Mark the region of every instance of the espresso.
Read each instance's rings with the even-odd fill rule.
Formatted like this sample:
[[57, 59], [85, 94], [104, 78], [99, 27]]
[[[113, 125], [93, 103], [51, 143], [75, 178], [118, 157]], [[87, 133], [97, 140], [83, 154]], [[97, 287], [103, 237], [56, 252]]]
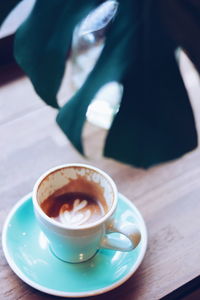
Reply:
[[105, 211], [99, 200], [87, 194], [79, 192], [69, 192], [67, 193], [63, 193], [61, 194], [55, 193], [50, 196], [42, 202], [41, 207], [45, 214], [56, 221], [68, 227], [77, 227], [93, 223], [101, 218], [105, 215]]

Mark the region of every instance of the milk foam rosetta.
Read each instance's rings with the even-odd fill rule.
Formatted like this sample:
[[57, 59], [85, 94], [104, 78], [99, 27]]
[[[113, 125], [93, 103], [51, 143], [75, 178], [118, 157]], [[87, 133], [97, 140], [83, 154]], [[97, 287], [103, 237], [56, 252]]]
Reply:
[[69, 211], [70, 208], [68, 203], [65, 203], [60, 207], [59, 214], [55, 219], [61, 223], [67, 226], [79, 226], [85, 223], [89, 220], [91, 216], [91, 212], [88, 206], [88, 202], [89, 201], [85, 200], [76, 199], [73, 203], [72, 209], [70, 210]]
[[53, 194], [43, 201], [40, 205], [42, 209], [47, 215], [47, 216], [64, 225], [68, 227], [75, 227], [93, 223], [100, 219], [107, 211], [107, 207], [97, 198], [88, 194], [80, 192], [73, 192], [67, 193], [62, 190], [58, 190]]

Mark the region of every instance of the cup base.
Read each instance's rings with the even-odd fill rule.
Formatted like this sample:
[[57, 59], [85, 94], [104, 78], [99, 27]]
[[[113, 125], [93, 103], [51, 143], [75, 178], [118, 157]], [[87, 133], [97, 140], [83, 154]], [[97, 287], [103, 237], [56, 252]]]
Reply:
[[63, 259], [57, 256], [55, 252], [53, 250], [51, 246], [49, 244], [49, 249], [52, 255], [56, 257], [56, 259], [57, 259], [65, 263], [76, 264], [84, 263], [89, 261], [89, 260], [93, 259], [95, 255], [98, 255], [96, 254], [100, 251], [98, 250], [90, 257], [84, 260], [80, 261], [73, 262], [66, 260]]

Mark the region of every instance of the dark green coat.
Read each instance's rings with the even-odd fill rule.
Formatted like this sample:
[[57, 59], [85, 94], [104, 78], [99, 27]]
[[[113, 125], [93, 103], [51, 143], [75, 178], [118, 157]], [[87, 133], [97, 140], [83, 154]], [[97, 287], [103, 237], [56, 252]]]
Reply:
[[[30, 78], [37, 93], [48, 104], [58, 109], [57, 121], [59, 125], [79, 151], [83, 152], [81, 136], [87, 108], [94, 96], [101, 86], [110, 81], [120, 81], [124, 87], [124, 92], [120, 109], [109, 132], [105, 146], [105, 155], [135, 166], [147, 168], [152, 165], [179, 157], [197, 146], [197, 137], [191, 105], [175, 57], [175, 50], [179, 47], [183, 48], [200, 72], [200, 0], [119, 0], [119, 7], [117, 15], [107, 34], [106, 43], [102, 53], [94, 68], [81, 88], [70, 101], [61, 108], [58, 107], [56, 97], [64, 72], [66, 56], [70, 48], [73, 29], [77, 23], [102, 1], [92, 0], [38, 0], [31, 14], [26, 21], [17, 31], [15, 42], [15, 54], [16, 60]], [[7, 0], [0, 4], [0, 20], [3, 20], [8, 13], [19, 1], [13, 1]]]

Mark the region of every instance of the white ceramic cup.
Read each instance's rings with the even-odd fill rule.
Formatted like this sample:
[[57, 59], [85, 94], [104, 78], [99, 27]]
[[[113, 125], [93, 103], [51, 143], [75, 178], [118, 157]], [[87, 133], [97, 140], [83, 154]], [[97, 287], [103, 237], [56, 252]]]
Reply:
[[[123, 251], [131, 251], [139, 244], [141, 237], [140, 231], [136, 225], [132, 223], [121, 223], [115, 220], [115, 213], [117, 206], [118, 198], [118, 194], [116, 186], [112, 179], [104, 172], [98, 168], [83, 164], [74, 163], [64, 165], [51, 169], [39, 178], [34, 187], [33, 192], [33, 202], [36, 218], [42, 230], [46, 236], [50, 244], [50, 248], [55, 255], [62, 260], [69, 262], [76, 263], [85, 261], [92, 257], [101, 248]], [[102, 192], [101, 198], [106, 201], [107, 211], [100, 219], [92, 223], [76, 227], [71, 226], [67, 226], [47, 216], [40, 206], [42, 202], [55, 192], [65, 186], [69, 185], [71, 183], [70, 188], [70, 192], [83, 192], [95, 197], [95, 189], [90, 189], [90, 185], [96, 185], [98, 192]], [[77, 191], [76, 180], [83, 179], [88, 184], [82, 187], [80, 185]], [[127, 238], [116, 237], [109, 233], [119, 232]]]

